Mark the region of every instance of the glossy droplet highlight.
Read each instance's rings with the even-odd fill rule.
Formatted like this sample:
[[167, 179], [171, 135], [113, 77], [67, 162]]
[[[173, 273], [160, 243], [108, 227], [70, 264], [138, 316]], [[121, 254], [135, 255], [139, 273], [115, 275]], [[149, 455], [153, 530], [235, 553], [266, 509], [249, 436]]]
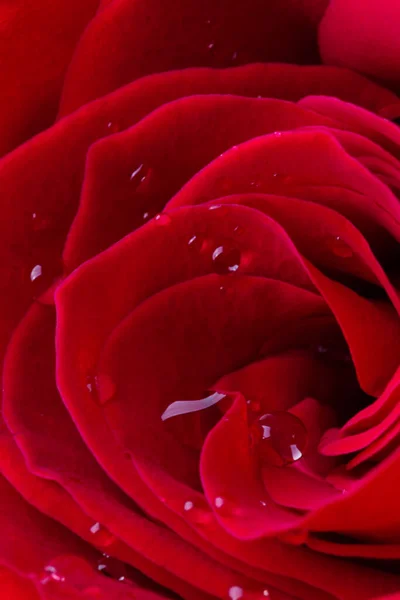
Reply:
[[238, 509], [235, 505], [231, 499], [224, 495], [219, 495], [214, 498], [214, 508], [216, 513], [222, 517], [232, 517], [236, 513], [238, 513]]
[[249, 589], [244, 589], [241, 587], [236, 585], [229, 588], [228, 593], [228, 600], [261, 600], [270, 597], [269, 591], [266, 589], [255, 589], [257, 588]]
[[218, 246], [212, 253], [213, 270], [217, 273], [222, 275], [229, 274], [237, 272], [240, 266], [241, 254], [240, 250], [238, 248], [226, 246]]
[[210, 524], [213, 520], [213, 516], [208, 505], [204, 500], [196, 499], [189, 499], [184, 502], [183, 509], [183, 514], [187, 520], [196, 525], [202, 526]]
[[120, 130], [118, 123], [111, 121], [110, 120], [107, 124], [107, 131], [109, 134], [113, 134], [119, 132]]
[[307, 444], [307, 432], [305, 426], [299, 418], [288, 412], [280, 411], [277, 412], [265, 414], [256, 420], [252, 425], [250, 429], [250, 435], [251, 445], [261, 464], [276, 466], [284, 466], [292, 463], [302, 458]]
[[182, 400], [174, 402], [168, 406], [161, 416], [161, 419], [164, 421], [176, 416], [200, 411], [210, 407], [216, 404], [225, 397], [225, 394], [215, 392], [209, 396], [199, 400]]
[[93, 537], [93, 544], [103, 547], [107, 547], [114, 543], [116, 540], [115, 536], [106, 528], [96, 521], [90, 528], [90, 532]]
[[337, 256], [341, 258], [351, 258], [353, 255], [353, 251], [351, 247], [339, 236], [335, 236], [330, 243], [330, 247], [333, 253]]
[[239, 600], [243, 598], [244, 598], [244, 589], [239, 586], [231, 586], [228, 591], [228, 598], [231, 600]]
[[106, 553], [105, 552], [98, 561], [97, 566], [97, 570], [106, 576], [121, 582], [128, 582], [128, 574], [127, 569], [124, 563], [118, 559], [113, 557]]
[[50, 583], [61, 583], [65, 581], [65, 577], [60, 574], [55, 567], [51, 565], [47, 565], [44, 569], [39, 581], [42, 585], [46, 585]]
[[130, 181], [136, 186], [138, 186], [145, 181], [149, 173], [149, 169], [142, 163], [138, 166], [131, 172], [130, 177]]
[[163, 226], [169, 225], [171, 222], [171, 217], [168, 215], [164, 213], [158, 213], [154, 218], [154, 220], [158, 225]]
[[251, 411], [254, 413], [260, 412], [261, 408], [261, 404], [260, 400], [256, 399], [248, 399], [246, 402], [247, 405], [250, 411]]
[[42, 276], [42, 266], [40, 265], [35, 265], [31, 271], [30, 276], [31, 283], [32, 282], [33, 282]]
[[93, 398], [98, 404], [103, 405], [109, 401], [115, 396], [116, 388], [115, 382], [113, 380], [109, 375], [105, 374], [100, 374], [96, 375], [90, 374], [86, 378], [86, 387], [89, 392]]

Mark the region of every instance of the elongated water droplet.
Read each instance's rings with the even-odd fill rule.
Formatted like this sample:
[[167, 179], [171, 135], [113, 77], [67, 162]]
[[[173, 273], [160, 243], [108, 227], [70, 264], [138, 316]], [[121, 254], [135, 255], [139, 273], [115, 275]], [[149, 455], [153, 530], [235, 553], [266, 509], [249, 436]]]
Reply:
[[199, 400], [184, 400], [176, 401], [169, 405], [161, 416], [163, 421], [176, 416], [201, 411], [214, 405], [227, 396], [223, 394], [216, 392], [207, 397]]
[[30, 274], [30, 280], [33, 282], [37, 279], [42, 276], [42, 267], [41, 265], [37, 265], [35, 266], [34, 266]]
[[250, 431], [251, 444], [261, 463], [277, 466], [282, 466], [290, 464], [302, 458], [307, 442], [307, 432], [305, 426], [299, 418], [289, 412], [280, 411], [263, 415], [252, 424]]
[[241, 258], [241, 253], [239, 249], [235, 247], [225, 246], [220, 245], [212, 252], [213, 271], [221, 275], [224, 275], [234, 273], [239, 270]]
[[90, 528], [90, 532], [93, 537], [93, 543], [102, 547], [107, 547], [114, 543], [116, 540], [115, 536], [105, 527], [98, 522], [95, 522]]

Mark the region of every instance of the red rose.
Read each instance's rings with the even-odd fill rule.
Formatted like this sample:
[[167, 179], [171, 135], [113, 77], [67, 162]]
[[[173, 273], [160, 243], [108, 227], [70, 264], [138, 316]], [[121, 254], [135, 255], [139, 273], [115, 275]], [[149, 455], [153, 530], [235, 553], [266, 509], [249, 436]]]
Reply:
[[[400, 522], [398, 517], [400, 348], [399, 244], [400, 236], [400, 130], [393, 120], [400, 116], [397, 25], [400, 17], [394, 3], [294, 0], [202, 1], [120, 0], [83, 3], [42, 0], [34, 5], [21, 0], [0, 8], [3, 36], [3, 130], [0, 169], [2, 204], [1, 259], [1, 347], [3, 366], [0, 469], [0, 592], [11, 600], [115, 599], [122, 600], [180, 597], [187, 599], [356, 600], [400, 598]], [[390, 90], [342, 66], [349, 66], [386, 83]], [[319, 66], [319, 47], [323, 60], [336, 66]]]

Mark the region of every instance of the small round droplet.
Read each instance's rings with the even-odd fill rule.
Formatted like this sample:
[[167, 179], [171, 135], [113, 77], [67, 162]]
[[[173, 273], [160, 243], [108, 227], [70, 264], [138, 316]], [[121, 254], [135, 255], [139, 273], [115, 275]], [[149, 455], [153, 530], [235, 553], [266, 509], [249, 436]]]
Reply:
[[241, 255], [239, 248], [224, 246], [218, 246], [212, 253], [213, 268], [215, 272], [221, 275], [229, 274], [238, 271], [240, 265]]
[[188, 248], [192, 251], [201, 252], [204, 246], [205, 242], [205, 240], [203, 236], [199, 235], [194, 235], [189, 238], [188, 243]]
[[235, 226], [233, 231], [238, 235], [239, 235], [243, 234], [244, 230], [244, 229], [241, 225], [237, 225]]
[[113, 122], [114, 121], [109, 121], [107, 124], [107, 132], [110, 134], [118, 133], [120, 129], [117, 123]]
[[251, 187], [254, 191], [254, 189], [258, 189], [260, 186], [260, 185], [259, 181], [255, 180], [251, 180], [249, 186], [250, 184], [250, 189]]
[[243, 598], [244, 598], [244, 589], [239, 586], [231, 586], [228, 591], [228, 598], [231, 600], [239, 600]]
[[341, 258], [351, 258], [353, 255], [353, 251], [351, 247], [339, 236], [335, 236], [331, 242], [330, 247], [333, 253], [337, 256]]
[[214, 507], [216, 512], [222, 517], [232, 517], [237, 511], [235, 505], [228, 497], [224, 495], [224, 496], [221, 495], [214, 498]]
[[282, 136], [282, 132], [280, 131], [274, 131], [273, 134], [275, 137], [280, 137]]
[[209, 43], [207, 47], [208, 47], [208, 50], [213, 51], [214, 47], [215, 49], [215, 44], [216, 43], [213, 42]]
[[114, 543], [116, 540], [115, 536], [106, 528], [96, 521], [90, 528], [90, 532], [93, 536], [93, 544], [103, 547], [107, 547]]
[[159, 213], [154, 217], [154, 221], [159, 225], [165, 226], [170, 224], [171, 220], [171, 217], [168, 215], [164, 213]]
[[238, 58], [238, 53], [236, 50], [232, 55], [231, 60], [233, 61], [231, 62], [236, 62]]
[[250, 438], [252, 447], [261, 462], [262, 463], [274, 466], [284, 466], [292, 463], [302, 458], [307, 442], [307, 432], [305, 426], [299, 418], [288, 412], [278, 411], [273, 413], [269, 413], [262, 416], [253, 423], [250, 429]]
[[202, 502], [198, 500], [186, 500], [183, 506], [183, 513], [187, 520], [197, 525], [203, 526], [211, 523], [213, 518], [212, 514], [206, 502]]
[[33, 282], [37, 279], [42, 276], [42, 267], [41, 265], [38, 265], [34, 266], [30, 274], [30, 278], [31, 282]]
[[255, 399], [250, 399], [246, 402], [249, 409], [251, 411], [254, 413], [260, 412], [261, 408], [261, 403], [259, 399], [257, 399], [253, 398]]

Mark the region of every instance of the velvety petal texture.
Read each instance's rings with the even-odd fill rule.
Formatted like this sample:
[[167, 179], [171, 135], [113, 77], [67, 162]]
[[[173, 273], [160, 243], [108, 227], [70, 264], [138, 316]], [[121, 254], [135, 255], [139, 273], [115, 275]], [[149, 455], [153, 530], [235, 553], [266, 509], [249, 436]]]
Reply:
[[15, 600], [397, 600], [400, 588], [400, 528], [398, 514], [400, 462], [400, 156], [399, 41], [400, 10], [394, 1], [290, 0], [171, 0], [89, 0], [85, 2], [0, 2], [2, 136], [0, 143], [0, 355], [2, 374], [0, 422], [0, 598]]

